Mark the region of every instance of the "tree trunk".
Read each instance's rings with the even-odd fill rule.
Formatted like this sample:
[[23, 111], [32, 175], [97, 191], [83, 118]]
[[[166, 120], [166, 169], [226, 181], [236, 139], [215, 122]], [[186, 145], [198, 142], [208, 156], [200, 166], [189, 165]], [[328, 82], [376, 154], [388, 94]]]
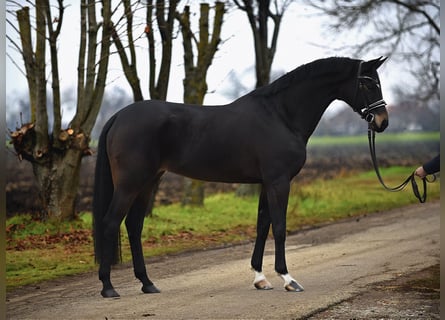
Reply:
[[83, 156], [91, 154], [88, 144], [89, 140], [87, 136], [81, 133], [75, 133], [73, 129], [64, 130], [59, 134], [57, 146], [63, 146], [59, 149], [55, 149], [56, 142], [51, 146], [50, 150], [39, 158], [34, 155], [34, 149], [36, 137], [37, 137], [34, 124], [30, 123], [23, 125], [20, 129], [10, 134], [15, 149], [20, 159], [24, 159], [32, 162], [33, 172], [36, 180], [43, 211], [39, 213], [40, 218], [47, 220], [64, 221], [75, 218], [75, 205], [78, 188], [80, 167]]
[[39, 192], [41, 201], [45, 210], [42, 214], [42, 218], [57, 221], [66, 221], [75, 218], [74, 209], [79, 181], [79, 176], [81, 160], [83, 155], [81, 151], [70, 149], [64, 156], [54, 154], [51, 160], [47, 165], [33, 164], [33, 170], [39, 185]]
[[204, 193], [204, 182], [196, 179], [184, 178], [184, 192], [180, 203], [184, 206], [186, 205], [197, 206], [203, 206], [205, 194]]

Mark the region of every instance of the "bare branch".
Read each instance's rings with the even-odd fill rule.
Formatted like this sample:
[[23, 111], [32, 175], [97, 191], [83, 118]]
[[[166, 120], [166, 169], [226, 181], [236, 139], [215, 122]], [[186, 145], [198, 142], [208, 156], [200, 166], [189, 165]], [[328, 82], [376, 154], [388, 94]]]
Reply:
[[6, 36], [7, 40], [11, 43], [12, 47], [17, 50], [20, 54], [23, 54], [23, 52], [19, 44], [12, 39], [7, 33]]
[[85, 92], [85, 57], [87, 38], [87, 16], [86, 18], [88, 5], [87, 6], [86, 0], [81, 0], [80, 9], [80, 39], [78, 59], [78, 64], [77, 69], [78, 73], [77, 78], [77, 104], [80, 106], [85, 105], [85, 101], [86, 97]]
[[[380, 0], [359, 0], [355, 1], [341, 0], [324, 1], [320, 0], [305, 0], [305, 2], [326, 16], [330, 17], [328, 24], [335, 32], [350, 32], [354, 29], [359, 31], [363, 30], [367, 32], [359, 42], [347, 47], [349, 51], [353, 50], [358, 55], [378, 48], [380, 54], [396, 57], [411, 62], [407, 64], [413, 74], [417, 74], [418, 92], [437, 90], [436, 80], [440, 75], [436, 73], [438, 69], [428, 67], [433, 59], [438, 56], [440, 47], [439, 42], [440, 27], [439, 23], [439, 0], [426, 1]], [[426, 71], [431, 72], [428, 77], [423, 75]]]
[[[49, 0], [44, 0], [44, 8], [46, 16], [47, 26], [49, 36], [48, 39], [50, 48], [50, 52], [52, 83], [53, 107], [53, 114], [54, 120], [52, 133], [54, 142], [56, 147], [60, 147], [57, 144], [59, 134], [61, 130], [61, 98], [60, 93], [59, 70], [58, 65], [57, 40], [62, 26], [64, 9], [62, 0], [58, 0], [58, 16], [53, 18], [51, 12], [51, 8]], [[53, 24], [56, 24], [56, 29], [53, 28]]]
[[[419, 13], [425, 17], [425, 18], [434, 30], [436, 31], [437, 35], [440, 35], [440, 28], [437, 23], [433, 20], [435, 19], [429, 15], [425, 10], [421, 9], [422, 5], [422, 3], [416, 3], [414, 4], [398, 0], [387, 0], [388, 2], [392, 2], [398, 5], [406, 8], [410, 11]], [[438, 8], [440, 7], [436, 6], [434, 7]]]
[[[242, 0], [244, 5], [241, 5], [239, 1], [234, 0], [237, 7], [246, 12], [247, 17], [250, 25], [254, 40], [254, 44], [256, 61], [256, 76], [257, 80], [256, 87], [260, 87], [269, 83], [271, 67], [276, 51], [278, 38], [282, 17], [286, 9], [291, 1], [283, 1], [280, 6], [277, 0], [272, 1], [275, 13], [272, 12], [270, 8], [271, 5], [270, 0], [264, 1], [257, 0], [254, 6], [253, 0]], [[270, 46], [269, 44], [269, 17], [272, 21], [274, 26]]]
[[6, 55], [10, 60], [17, 68], [22, 75], [26, 78], [26, 74], [25, 72], [12, 57], [7, 51]]
[[151, 98], [156, 99], [165, 100], [166, 98], [170, 74], [170, 70], [172, 50], [173, 32], [177, 3], [178, 5], [179, 0], [170, 0], [167, 13], [167, 20], [164, 16], [165, 5], [163, 0], [156, 0], [156, 10], [155, 14], [161, 37], [162, 52], [160, 69], [156, 80], [156, 60], [153, 24], [153, 1], [147, 1], [146, 29], [146, 33], [149, 45], [149, 55], [150, 65], [149, 86]]
[[[131, 88], [133, 93], [133, 97], [134, 101], [138, 101], [143, 99], [142, 90], [141, 90], [139, 78], [137, 73], [136, 58], [135, 45], [135, 41], [133, 35], [133, 8], [130, 0], [122, 1], [124, 8], [124, 14], [120, 21], [124, 20], [125, 16], [126, 23], [126, 27], [123, 33], [127, 37], [128, 45], [125, 47], [117, 30], [115, 25], [113, 24], [111, 28], [111, 33], [113, 41], [117, 49], [125, 76]], [[128, 48], [129, 54], [129, 58], [127, 55], [126, 48]]]

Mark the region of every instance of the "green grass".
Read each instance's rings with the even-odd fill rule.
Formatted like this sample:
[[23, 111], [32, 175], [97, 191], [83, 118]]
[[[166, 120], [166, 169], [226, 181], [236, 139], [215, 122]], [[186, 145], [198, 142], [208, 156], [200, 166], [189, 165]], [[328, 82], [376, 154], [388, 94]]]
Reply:
[[[357, 174], [338, 179], [326, 180], [317, 180], [310, 184], [300, 187], [294, 186], [290, 200], [288, 212], [288, 227], [290, 230], [298, 228], [302, 225], [331, 221], [346, 217], [365, 213], [382, 211], [419, 202], [414, 196], [410, 184], [402, 192], [389, 192], [383, 189], [378, 181], [374, 171], [368, 172]], [[416, 168], [396, 167], [381, 169], [381, 173], [386, 184], [390, 186], [395, 186], [400, 184]], [[427, 185], [428, 191], [428, 196], [427, 201], [439, 198], [440, 185], [439, 182]]]
[[[434, 141], [440, 141], [440, 132], [414, 132], [392, 133], [382, 133], [376, 133], [376, 143], [392, 143], [411, 142]], [[309, 141], [308, 146], [324, 146], [339, 145], [337, 146], [346, 145], [367, 145], [368, 141], [368, 137], [366, 133], [365, 135], [349, 136], [312, 136]]]
[[[177, 204], [155, 208], [153, 216], [144, 221], [143, 244], [146, 257], [161, 255], [182, 251], [206, 248], [241, 242], [254, 239], [257, 207], [257, 197], [240, 198], [231, 193], [213, 195], [206, 198], [204, 208], [183, 207]], [[95, 270], [91, 232], [91, 213], [83, 213], [76, 221], [55, 226], [33, 220], [30, 216], [18, 216], [7, 220], [6, 228], [7, 232], [6, 275], [8, 290], [17, 286], [34, 283], [66, 275]], [[342, 218], [400, 207], [417, 202], [409, 186], [406, 190], [396, 193], [387, 192], [379, 184], [373, 171], [357, 174], [351, 174], [330, 180], [316, 180], [308, 184], [292, 186], [287, 217], [287, 226], [289, 231], [295, 231], [305, 226], [334, 221]], [[389, 185], [397, 185], [406, 178], [415, 168], [395, 167], [382, 170], [382, 176]], [[428, 202], [439, 198], [440, 182], [428, 184]], [[129, 246], [123, 227], [123, 262], [131, 262]]]

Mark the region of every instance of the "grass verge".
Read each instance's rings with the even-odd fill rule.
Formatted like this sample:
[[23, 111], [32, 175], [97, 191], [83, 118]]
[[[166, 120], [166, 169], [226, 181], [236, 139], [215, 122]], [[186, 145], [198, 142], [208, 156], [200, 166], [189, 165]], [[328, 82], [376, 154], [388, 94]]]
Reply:
[[[407, 142], [405, 143], [410, 143], [432, 141], [440, 142], [440, 132], [412, 132], [392, 133], [381, 133], [376, 136], [376, 140], [379, 144], [392, 143], [397, 144]], [[365, 133], [365, 135], [345, 136], [312, 136], [309, 141], [308, 146], [329, 146], [334, 145], [338, 146], [353, 145], [367, 145], [368, 141], [368, 137]]]
[[[177, 204], [155, 208], [153, 216], [144, 221], [143, 242], [145, 257], [162, 255], [187, 250], [193, 250], [238, 243], [254, 239], [256, 221], [257, 197], [238, 198], [230, 192], [207, 197], [203, 208], [183, 207]], [[62, 276], [95, 270], [91, 229], [91, 213], [82, 213], [77, 221], [56, 226], [34, 221], [29, 215], [17, 216], [7, 220], [6, 228], [7, 234], [6, 269], [7, 291], [18, 286], [40, 282]], [[317, 180], [304, 185], [293, 184], [288, 206], [287, 225], [289, 231], [295, 231], [305, 226], [319, 223], [330, 222], [343, 218], [405, 206], [417, 202], [409, 186], [403, 192], [393, 193], [387, 192], [379, 184], [373, 172], [345, 175], [335, 179], [327, 180]], [[415, 169], [405, 167], [393, 167], [381, 171], [386, 183], [393, 185], [398, 184]], [[440, 183], [428, 184], [428, 202], [439, 198]], [[129, 246], [126, 236], [122, 236], [124, 262], [131, 262]]]

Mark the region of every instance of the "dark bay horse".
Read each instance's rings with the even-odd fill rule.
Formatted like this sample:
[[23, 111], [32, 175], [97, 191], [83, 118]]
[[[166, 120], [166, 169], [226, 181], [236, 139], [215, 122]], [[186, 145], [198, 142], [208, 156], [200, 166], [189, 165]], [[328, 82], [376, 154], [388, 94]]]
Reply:
[[291, 179], [299, 173], [306, 160], [306, 145], [324, 112], [333, 100], [338, 99], [348, 103], [377, 133], [382, 131], [388, 126], [388, 115], [382, 95], [377, 69], [385, 60], [381, 58], [369, 61], [335, 57], [315, 61], [301, 66], [283, 76], [271, 84], [255, 90], [225, 106], [196, 106], [153, 100], [133, 103], [115, 114], [104, 127], [100, 137], [97, 158], [93, 207], [95, 248], [96, 259], [100, 263], [99, 278], [103, 282], [102, 297], [119, 297], [113, 287], [110, 278], [111, 266], [118, 257], [119, 229], [124, 217], [130, 243], [135, 276], [142, 282], [142, 291], [147, 294], [160, 292], [147, 276], [141, 242], [141, 235], [146, 208], [153, 188], [165, 171], [169, 171], [199, 180], [235, 183], [260, 183], [262, 188], [259, 200], [257, 227], [257, 236], [251, 262], [255, 275], [254, 285], [258, 289], [270, 289], [271, 285], [261, 271], [265, 244], [271, 225], [275, 243], [275, 271], [284, 279], [286, 291], [303, 291], [303, 287], [288, 273], [285, 257], [286, 213]]

